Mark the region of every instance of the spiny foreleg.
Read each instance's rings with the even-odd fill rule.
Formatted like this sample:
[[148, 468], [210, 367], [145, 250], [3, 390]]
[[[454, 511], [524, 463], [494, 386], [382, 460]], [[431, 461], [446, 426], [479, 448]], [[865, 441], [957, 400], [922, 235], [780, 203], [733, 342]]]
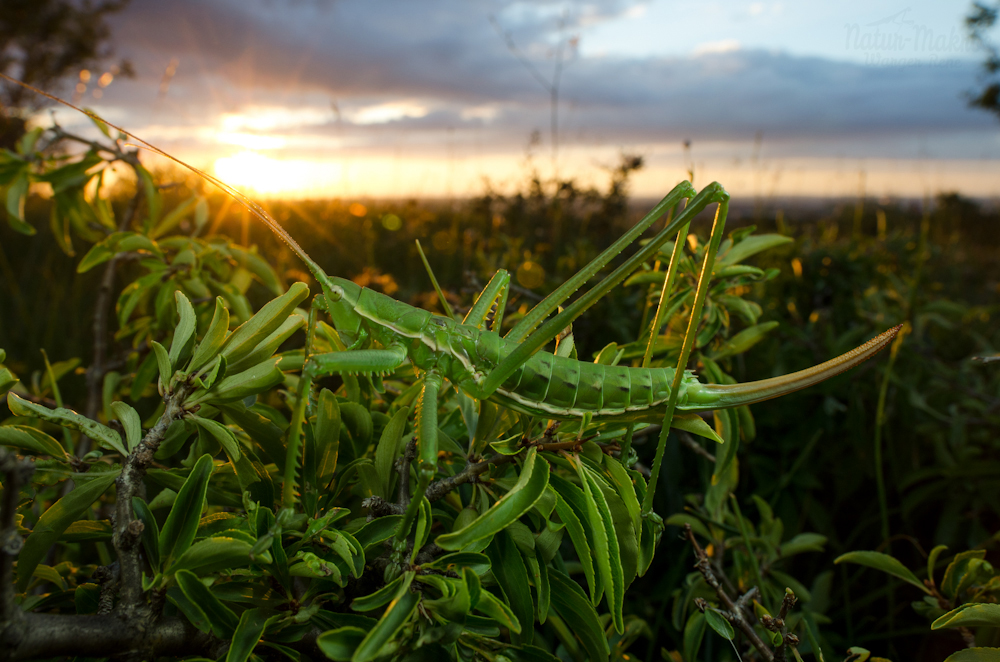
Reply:
[[[478, 297], [476, 301], [463, 320], [463, 324], [467, 324], [499, 333], [508, 297], [510, 284], [510, 274], [505, 270], [499, 270], [491, 279]], [[492, 323], [487, 327], [490, 315], [494, 311]]]
[[305, 368], [306, 374], [313, 379], [333, 374], [386, 374], [401, 366], [407, 358], [406, 348], [401, 344], [395, 344], [383, 349], [362, 349], [342, 351], [319, 354], [311, 357]]

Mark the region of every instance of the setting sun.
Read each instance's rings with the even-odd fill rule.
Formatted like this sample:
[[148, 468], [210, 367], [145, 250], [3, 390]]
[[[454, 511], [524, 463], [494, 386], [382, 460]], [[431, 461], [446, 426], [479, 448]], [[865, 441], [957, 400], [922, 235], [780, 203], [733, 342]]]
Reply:
[[214, 162], [215, 175], [232, 186], [249, 190], [259, 195], [266, 196], [302, 195], [328, 190], [330, 186], [339, 182], [342, 176], [342, 167], [338, 162], [275, 159], [250, 151], [244, 151], [231, 156], [219, 158]]

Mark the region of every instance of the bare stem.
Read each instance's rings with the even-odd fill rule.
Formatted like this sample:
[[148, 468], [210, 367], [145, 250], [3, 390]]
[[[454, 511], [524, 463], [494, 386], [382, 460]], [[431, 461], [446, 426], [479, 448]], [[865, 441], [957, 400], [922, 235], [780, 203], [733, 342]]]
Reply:
[[[107, 262], [97, 292], [92, 328], [93, 342], [93, 360], [86, 373], [87, 404], [83, 414], [95, 421], [103, 399], [103, 382], [106, 373], [109, 369], [107, 355], [108, 316], [110, 312], [114, 279], [119, 258], [115, 256]], [[140, 187], [130, 203], [118, 226], [118, 231], [123, 231], [131, 225], [143, 196], [143, 189]], [[89, 438], [82, 436], [77, 451], [78, 458], [89, 452]]]
[[716, 459], [714, 455], [708, 451], [696, 441], [687, 433], [682, 431], [677, 431], [681, 444], [696, 454], [708, 460], [714, 464]]
[[401, 508], [400, 513], [404, 512], [406, 507], [409, 503], [410, 497], [409, 493], [410, 471], [411, 464], [416, 457], [417, 449], [417, 443], [416, 436], [412, 435], [406, 444], [402, 458], [397, 461], [397, 468], [399, 475], [399, 489], [398, 504]]
[[117, 489], [113, 543], [119, 560], [121, 585], [119, 610], [127, 619], [135, 616], [143, 609], [142, 568], [138, 545], [143, 528], [141, 521], [133, 519], [132, 498], [139, 495], [145, 473], [166, 433], [171, 423], [185, 415], [184, 402], [191, 387], [181, 384], [175, 392], [165, 395], [165, 409], [158, 422], [148, 432], [126, 459], [122, 472], [116, 480]]
[[774, 658], [775, 662], [784, 662], [786, 658], [786, 654], [787, 648], [797, 646], [799, 642], [798, 638], [793, 634], [789, 633], [786, 624], [787, 614], [790, 609], [797, 601], [797, 596], [789, 589], [787, 589], [781, 605], [777, 618], [772, 618], [766, 615], [762, 616], [762, 624], [765, 629], [781, 634], [781, 644], [776, 647], [774, 654]]
[[[437, 480], [428, 486], [425, 495], [430, 502], [438, 501], [460, 485], [474, 481], [478, 476], [488, 471], [491, 466], [499, 466], [513, 461], [520, 453], [512, 455], [497, 454], [478, 462], [468, 463], [463, 470], [450, 477]], [[416, 454], [415, 441], [411, 439], [398, 466], [400, 477], [400, 497], [397, 504], [390, 503], [379, 497], [370, 497], [362, 504], [370, 510], [370, 515], [376, 517], [405, 513], [408, 502], [409, 467]], [[582, 442], [575, 440], [558, 442], [544, 443], [528, 442], [523, 450], [534, 447], [540, 452], [545, 451], [576, 450]], [[609, 446], [607, 452], [614, 446]]]
[[[772, 662], [776, 659], [770, 648], [762, 641], [744, 615], [740, 606], [733, 601], [716, 577], [712, 569], [708, 556], [698, 543], [690, 526], [685, 524], [685, 534], [695, 553], [697, 560], [696, 567], [709, 585], [715, 592], [720, 602], [725, 609], [725, 615], [732, 625], [742, 632], [748, 640], [760, 653], [766, 662]], [[739, 602], [746, 602], [742, 597]], [[756, 591], [756, 586], [751, 591]]]
[[21, 549], [23, 541], [18, 533], [15, 516], [21, 487], [28, 482], [34, 470], [34, 465], [30, 462], [21, 459], [7, 449], [0, 447], [0, 472], [3, 476], [4, 487], [2, 504], [0, 504], [0, 633], [4, 630], [10, 622], [19, 619], [22, 612], [14, 601], [14, 578], [13, 563]]

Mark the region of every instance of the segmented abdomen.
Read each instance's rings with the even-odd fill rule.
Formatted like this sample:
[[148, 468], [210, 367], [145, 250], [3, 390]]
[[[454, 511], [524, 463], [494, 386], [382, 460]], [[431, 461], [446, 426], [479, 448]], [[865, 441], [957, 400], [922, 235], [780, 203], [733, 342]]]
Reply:
[[559, 357], [546, 352], [539, 352], [533, 356], [504, 383], [498, 393], [521, 406], [517, 408], [553, 418], [578, 418], [588, 412], [596, 418], [609, 417], [630, 412], [649, 410], [667, 399], [674, 372], [673, 368], [637, 368], [622, 366], [608, 366]]

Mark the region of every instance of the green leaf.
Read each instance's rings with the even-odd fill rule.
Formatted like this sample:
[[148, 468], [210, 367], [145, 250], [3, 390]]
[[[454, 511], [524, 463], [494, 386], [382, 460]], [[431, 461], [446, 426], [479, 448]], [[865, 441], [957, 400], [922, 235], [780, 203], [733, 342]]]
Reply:
[[409, 620], [416, 608], [419, 598], [418, 594], [410, 591], [410, 585], [416, 573], [406, 572], [394, 598], [382, 616], [357, 647], [352, 658], [353, 662], [367, 662], [376, 658], [382, 648]]
[[585, 578], [591, 594], [591, 600], [595, 605], [599, 598], [599, 579], [595, 574], [591, 539], [594, 535], [587, 518], [586, 497], [580, 488], [556, 474], [552, 474], [551, 483], [557, 494], [556, 511], [560, 519], [565, 525], [584, 571]]
[[364, 549], [368, 549], [385, 541], [394, 536], [397, 528], [403, 517], [402, 515], [390, 515], [377, 518], [371, 522], [367, 523], [354, 534], [355, 538]]
[[624, 631], [623, 609], [625, 582], [621, 551], [616, 533], [615, 524], [607, 501], [596, 479], [585, 464], [577, 460], [575, 463], [587, 501], [588, 511], [594, 533], [597, 567], [601, 574], [615, 630], [620, 634]]
[[[440, 598], [431, 598], [427, 595], [422, 599], [421, 607], [456, 623], [462, 623], [472, 609], [472, 599], [469, 585], [461, 578], [444, 577], [435, 575], [420, 575], [416, 580], [432, 587], [440, 593]], [[478, 585], [478, 578], [473, 575], [473, 582], [477, 585], [481, 598], [481, 589]]]
[[2, 395], [14, 386], [19, 381], [9, 369], [0, 366], [0, 395]]
[[464, 568], [468, 568], [477, 575], [482, 575], [490, 570], [491, 564], [489, 557], [482, 553], [470, 552], [455, 552], [435, 558], [432, 562], [422, 565], [423, 568], [431, 568], [449, 572], [459, 573]]
[[199, 522], [206, 503], [208, 484], [214, 469], [212, 457], [206, 454], [200, 457], [181, 488], [166, 520], [160, 535], [160, 557], [167, 568], [188, 550], [195, 538]]
[[36, 404], [23, 399], [13, 392], [8, 392], [7, 397], [8, 406], [13, 414], [20, 416], [37, 417], [71, 430], [78, 430], [102, 446], [115, 450], [124, 456], [129, 455], [117, 432], [69, 409], [64, 408], [50, 409], [42, 405]]
[[162, 204], [162, 200], [157, 186], [153, 177], [146, 168], [140, 165], [134, 165], [133, 167], [143, 187], [146, 199], [148, 212], [148, 218], [146, 224], [147, 229], [157, 222]]
[[258, 450], [263, 452], [265, 459], [275, 463], [280, 471], [284, 468], [285, 458], [285, 449], [283, 439], [284, 431], [269, 418], [261, 414], [261, 410], [254, 408], [246, 409], [241, 402], [230, 404], [220, 404], [219, 409], [242, 429], [257, 445]]
[[112, 537], [112, 528], [109, 520], [100, 520], [96, 521], [86, 520], [80, 520], [73, 523], [61, 534], [58, 540], [68, 542], [99, 541], [109, 541]]
[[694, 611], [688, 618], [684, 628], [683, 637], [683, 660], [696, 660], [703, 638], [706, 625], [705, 614], [699, 611]]
[[184, 293], [178, 290], [174, 293], [179, 320], [175, 328], [168, 356], [171, 364], [175, 368], [179, 367], [179, 361], [188, 352], [195, 335], [197, 319], [194, 309], [190, 301]]
[[509, 492], [484, 513], [463, 529], [436, 537], [436, 544], [447, 550], [459, 550], [477, 541], [494, 535], [522, 516], [535, 504], [545, 491], [549, 480], [549, 467], [547, 461], [537, 457], [536, 448], [531, 448], [527, 454], [518, 480]]
[[717, 360], [744, 353], [765, 338], [768, 333], [778, 327], [779, 323], [773, 321], [754, 325], [741, 331], [726, 341], [716, 350], [710, 354], [710, 358]]
[[233, 432], [226, 426], [216, 421], [196, 416], [192, 416], [188, 420], [202, 428], [220, 443], [223, 449], [233, 462], [236, 462], [241, 456], [240, 446]]
[[325, 542], [344, 562], [346, 568], [355, 578], [359, 578], [364, 570], [365, 561], [364, 548], [350, 533], [342, 530], [327, 530], [320, 533]]
[[946, 658], [944, 662], [995, 662], [1000, 659], [1000, 648], [975, 647], [962, 650], [953, 654]]
[[720, 268], [738, 264], [749, 257], [758, 253], [793, 241], [792, 237], [776, 234], [752, 235], [737, 243], [716, 261]]
[[0, 426], [0, 444], [34, 452], [39, 454], [52, 456], [53, 458], [63, 460], [68, 458], [67, 453], [57, 440], [49, 435], [39, 430], [26, 426], [10, 425], [12, 426]]
[[49, 549], [72, 523], [81, 518], [96, 500], [103, 494], [119, 475], [120, 471], [109, 471], [87, 476], [88, 480], [84, 483], [79, 484], [42, 514], [18, 555], [17, 572], [17, 591], [23, 593], [30, 581], [35, 569]]
[[162, 219], [148, 234], [149, 238], [156, 239], [164, 235], [178, 225], [182, 219], [186, 216], [198, 201], [198, 196], [192, 196], [178, 205], [166, 215]]
[[348, 626], [325, 632], [316, 639], [317, 646], [327, 657], [338, 662], [349, 662], [355, 651], [367, 634], [366, 630], [352, 626]]
[[[209, 574], [220, 570], [247, 565], [251, 562], [250, 555], [253, 545], [245, 540], [222, 536], [215, 536], [200, 541], [190, 546], [172, 565], [167, 567], [167, 573], [176, 572], [184, 569], [193, 571], [197, 574]], [[271, 562], [271, 555], [267, 552], [256, 556], [255, 561], [266, 564]]]
[[77, 614], [81, 615], [90, 614], [95, 614], [98, 610], [99, 606], [100, 588], [97, 584], [91, 583], [84, 583], [78, 585], [74, 591], [74, 604]]
[[263, 340], [279, 327], [288, 317], [297, 305], [309, 295], [309, 287], [303, 283], [295, 282], [286, 293], [264, 305], [255, 315], [237, 328], [227, 339], [223, 345], [221, 352], [226, 358], [229, 364], [234, 364], [247, 355]]
[[365, 454], [373, 435], [373, 421], [369, 409], [355, 402], [340, 402], [339, 407], [343, 427], [347, 432], [353, 446], [355, 457], [360, 457]]
[[319, 395], [317, 406], [316, 420], [314, 424], [314, 443], [317, 458], [316, 465], [317, 478], [320, 484], [328, 484], [334, 475], [336, 471], [338, 461], [340, 432], [342, 423], [339, 404], [333, 392], [328, 389], [322, 389]]
[[697, 414], [675, 413], [674, 417], [671, 423], [671, 428], [687, 431], [693, 434], [707, 438], [721, 444], [725, 443], [723, 438]]
[[214, 359], [221, 349], [228, 335], [229, 321], [230, 316], [222, 297], [216, 297], [215, 308], [213, 317], [205, 334], [195, 350], [188, 369], [193, 372], [198, 370]]
[[959, 586], [963, 583], [963, 579], [972, 569], [972, 562], [983, 559], [986, 553], [985, 550], [969, 550], [955, 555], [955, 556], [946, 569], [944, 577], [941, 583], [941, 590], [944, 595], [948, 597], [956, 597], [959, 590]]
[[780, 557], [786, 558], [799, 553], [808, 552], [822, 552], [827, 539], [826, 537], [815, 533], [804, 533], [794, 536], [792, 539], [781, 544], [780, 549]]
[[26, 156], [33, 152], [39, 139], [46, 130], [42, 127], [36, 127], [22, 135], [16, 146], [17, 154]]
[[375, 453], [375, 468], [378, 475], [380, 486], [379, 496], [385, 499], [390, 499], [392, 489], [393, 465], [399, 454], [400, 444], [409, 413], [409, 408], [404, 406], [394, 415], [383, 431]]
[[153, 340], [150, 344], [154, 351], [159, 373], [159, 386], [158, 390], [161, 395], [165, 393], [170, 384], [174, 372], [172, 366], [167, 350], [157, 341]]
[[497, 598], [490, 592], [482, 590], [478, 601], [475, 608], [515, 634], [520, 634], [522, 627], [517, 617], [508, 605], [503, 601]]
[[29, 185], [28, 172], [26, 168], [16, 178], [7, 190], [6, 207], [8, 224], [16, 231], [24, 235], [33, 236], [36, 232], [35, 228], [24, 221], [24, 203], [28, 193]]
[[410, 563], [415, 565], [417, 556], [427, 541], [433, 521], [432, 509], [429, 501], [426, 496], [422, 496], [420, 501], [412, 554], [411, 553]]
[[713, 629], [718, 634], [722, 637], [730, 641], [734, 640], [735, 634], [735, 630], [726, 618], [720, 614], [717, 610], [710, 608], [705, 610], [704, 614], [707, 625]]
[[228, 639], [232, 637], [240, 622], [235, 613], [221, 602], [204, 583], [191, 572], [186, 570], [182, 570], [175, 573], [175, 578], [184, 595], [201, 609], [211, 627], [213, 634], [217, 637]]
[[945, 545], [938, 545], [932, 549], [928, 557], [927, 566], [928, 577], [933, 583], [936, 563], [941, 553], [942, 553], [949, 548]]
[[944, 628], [971, 627], [1000, 627], [1000, 604], [992, 603], [967, 603], [937, 618], [931, 625], [932, 630]]
[[351, 608], [356, 611], [366, 612], [375, 610], [385, 605], [395, 597], [398, 592], [400, 586], [404, 579], [403, 575], [400, 576], [369, 595], [359, 597], [354, 599], [351, 603]]
[[269, 289], [276, 295], [282, 294], [283, 289], [274, 270], [266, 260], [256, 253], [231, 245], [229, 249], [236, 261], [259, 279], [263, 285]]
[[110, 139], [111, 137], [110, 129], [106, 123], [94, 114], [88, 112], [87, 114], [93, 123], [102, 133], [106, 137]]
[[533, 557], [526, 555], [526, 560], [531, 568], [535, 587], [538, 622], [543, 625], [546, 622], [551, 604], [551, 587], [548, 575], [548, 567], [543, 557], [541, 548], [536, 546]]
[[115, 251], [107, 245], [107, 239], [92, 246], [77, 265], [77, 273], [82, 274], [114, 257]]
[[636, 543], [641, 545], [641, 536], [642, 526], [641, 509], [632, 479], [625, 467], [620, 462], [609, 456], [605, 455], [603, 459], [604, 465], [610, 474], [612, 485], [624, 504], [632, 521], [633, 527], [637, 537]]
[[227, 375], [224, 379], [214, 384], [209, 391], [200, 390], [192, 394], [187, 402], [192, 405], [206, 403], [213, 404], [237, 401], [267, 391], [284, 381], [284, 375], [278, 367], [279, 358], [271, 357], [265, 361], [239, 373]]
[[594, 608], [579, 585], [568, 576], [556, 569], [550, 567], [549, 574], [551, 585], [552, 607], [556, 613], [576, 636], [587, 653], [587, 659], [591, 662], [607, 661], [610, 653], [608, 642], [604, 634], [604, 629]]
[[159, 528], [156, 520], [145, 501], [138, 497], [132, 497], [133, 510], [137, 518], [143, 524], [142, 539], [143, 546], [150, 564], [154, 572], [158, 572], [160, 568], [159, 541]]
[[269, 612], [261, 608], [247, 609], [241, 616], [224, 662], [246, 662], [261, 638], [269, 617]]
[[879, 552], [871, 551], [857, 551], [844, 554], [835, 559], [834, 563], [848, 562], [855, 563], [876, 569], [901, 579], [918, 587], [927, 594], [931, 593], [911, 571], [906, 568], [903, 564], [893, 557]]
[[142, 429], [140, 417], [136, 410], [124, 402], [116, 401], [111, 404], [111, 408], [122, 425], [126, 434], [126, 439], [129, 451], [133, 451], [142, 439]]
[[204, 612], [198, 604], [189, 600], [179, 587], [171, 587], [166, 592], [166, 597], [169, 602], [173, 604], [194, 627], [205, 633], [210, 634], [212, 629], [209, 621]]
[[235, 364], [230, 366], [230, 371], [234, 373], [239, 372], [264, 361], [271, 357], [283, 343], [298, 330], [306, 326], [307, 320], [305, 315], [296, 312], [291, 315], [273, 332], [264, 339], [248, 354]]
[[511, 536], [506, 531], [502, 530], [497, 532], [486, 552], [491, 562], [491, 570], [505, 597], [512, 611], [521, 625], [520, 640], [514, 642], [530, 644], [533, 636], [534, 607], [528, 580], [528, 573], [522, 557]]

